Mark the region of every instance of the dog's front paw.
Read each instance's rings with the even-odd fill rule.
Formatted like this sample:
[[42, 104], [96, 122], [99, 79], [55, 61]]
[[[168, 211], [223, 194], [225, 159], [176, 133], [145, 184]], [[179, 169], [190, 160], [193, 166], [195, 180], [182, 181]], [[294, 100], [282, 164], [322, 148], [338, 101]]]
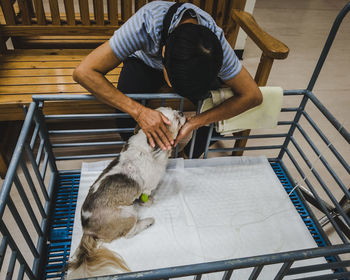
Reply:
[[144, 223], [144, 224], [146, 227], [147, 228], [154, 224], [155, 223], [155, 219], [151, 217], [150, 218], [146, 218], [142, 220]]

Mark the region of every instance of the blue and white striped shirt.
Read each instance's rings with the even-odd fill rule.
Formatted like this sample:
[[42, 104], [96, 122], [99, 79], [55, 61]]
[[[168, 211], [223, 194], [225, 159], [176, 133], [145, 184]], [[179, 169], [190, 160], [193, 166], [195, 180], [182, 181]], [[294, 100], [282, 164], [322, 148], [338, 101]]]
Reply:
[[[163, 19], [169, 8], [175, 2], [157, 1], [152, 1], [140, 9], [126, 22], [116, 31], [109, 41], [111, 47], [117, 57], [122, 61], [131, 56], [139, 58], [152, 68], [162, 70], [163, 66], [159, 50], [163, 25]], [[191, 9], [195, 11], [198, 23], [210, 29], [215, 34], [216, 34], [222, 45], [223, 53], [223, 65], [218, 75], [224, 82], [236, 76], [241, 70], [242, 66], [236, 55], [224, 36], [223, 30], [217, 26], [214, 20], [210, 15], [193, 4], [185, 3], [179, 7], [174, 15], [169, 28], [169, 34], [177, 26], [186, 10]]]

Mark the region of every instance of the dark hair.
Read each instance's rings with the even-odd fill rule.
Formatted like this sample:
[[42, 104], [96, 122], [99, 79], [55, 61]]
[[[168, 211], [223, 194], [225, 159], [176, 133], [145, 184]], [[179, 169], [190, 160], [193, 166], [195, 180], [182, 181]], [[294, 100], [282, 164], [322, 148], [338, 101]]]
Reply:
[[185, 23], [177, 27], [169, 36], [166, 41], [165, 48], [165, 53], [163, 62], [167, 72], [170, 82], [177, 93], [192, 100], [199, 100], [207, 96], [212, 84], [216, 81], [217, 77], [222, 65], [223, 55], [222, 47], [216, 35], [206, 27], [197, 24]]

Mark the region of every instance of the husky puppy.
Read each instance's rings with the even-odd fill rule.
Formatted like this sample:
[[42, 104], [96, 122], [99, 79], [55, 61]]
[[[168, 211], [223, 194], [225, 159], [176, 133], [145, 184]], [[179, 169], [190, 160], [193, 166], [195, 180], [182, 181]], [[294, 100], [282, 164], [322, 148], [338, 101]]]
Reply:
[[[98, 241], [109, 242], [121, 237], [129, 238], [146, 229], [154, 223], [154, 218], [138, 219], [136, 204], [141, 195], [149, 196], [159, 183], [165, 171], [167, 162], [172, 151], [164, 151], [159, 148], [153, 148], [148, 144], [146, 135], [140, 130], [129, 139], [118, 158], [112, 161], [90, 188], [81, 210], [81, 216], [83, 235], [79, 246], [74, 254], [73, 260], [68, 265], [70, 279], [112, 274], [129, 271], [128, 267], [120, 256], [104, 247], [100, 246]], [[168, 129], [174, 140], [186, 119], [183, 114], [170, 108], [161, 107], [157, 109], [172, 122]]]

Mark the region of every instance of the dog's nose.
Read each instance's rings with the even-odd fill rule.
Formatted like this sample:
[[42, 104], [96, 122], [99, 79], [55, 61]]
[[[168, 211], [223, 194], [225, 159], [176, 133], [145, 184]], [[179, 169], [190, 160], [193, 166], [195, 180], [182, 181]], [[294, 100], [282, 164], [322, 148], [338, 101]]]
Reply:
[[184, 117], [184, 116], [183, 112], [178, 111], [180, 112], [178, 113], [180, 117]]

